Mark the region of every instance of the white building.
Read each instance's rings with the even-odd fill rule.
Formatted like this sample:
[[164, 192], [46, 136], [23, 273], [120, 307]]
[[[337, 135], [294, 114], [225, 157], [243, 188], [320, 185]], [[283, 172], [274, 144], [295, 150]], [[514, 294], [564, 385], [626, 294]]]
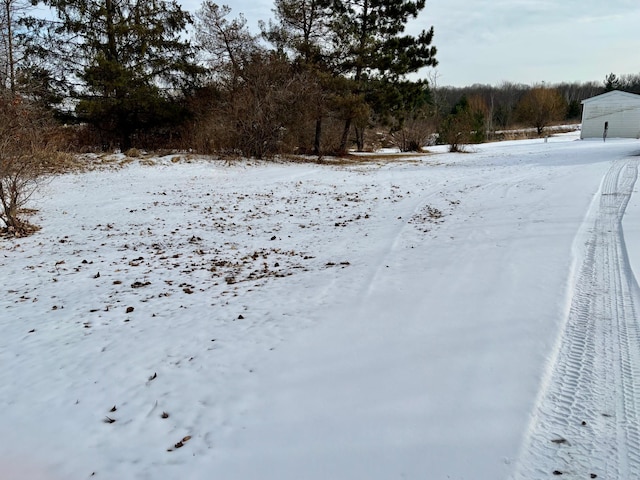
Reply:
[[607, 138], [640, 138], [640, 95], [633, 94], [614, 90], [582, 101], [583, 108], [582, 119], [581, 138], [602, 138], [606, 125], [607, 129]]

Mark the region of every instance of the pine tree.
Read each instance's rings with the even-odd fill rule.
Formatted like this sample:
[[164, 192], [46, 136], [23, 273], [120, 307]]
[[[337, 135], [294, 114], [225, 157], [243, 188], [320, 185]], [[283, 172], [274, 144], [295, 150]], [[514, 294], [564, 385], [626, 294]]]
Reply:
[[307, 66], [317, 65], [325, 62], [326, 57], [330, 54], [326, 49], [328, 45], [327, 41], [331, 33], [329, 26], [334, 14], [332, 7], [332, 0], [275, 0], [274, 12], [276, 16], [276, 23], [270, 22], [268, 28], [262, 25], [263, 35], [280, 50], [292, 54], [294, 61]]
[[359, 149], [363, 147], [363, 135], [372, 106], [369, 99], [378, 95], [370, 90], [382, 85], [402, 81], [405, 75], [426, 66], [436, 66], [436, 49], [430, 45], [433, 37], [433, 28], [414, 36], [404, 34], [405, 27], [410, 18], [415, 18], [425, 5], [425, 0], [410, 1], [406, 0], [275, 0], [276, 24], [270, 23], [263, 35], [279, 50], [292, 55], [292, 60], [313, 73], [326, 94], [326, 101], [317, 101], [317, 116], [314, 149], [317, 153], [319, 148], [323, 105], [329, 101], [345, 123], [338, 151], [344, 154], [352, 124], [356, 126], [356, 131]]
[[621, 81], [620, 80], [614, 73], [609, 73], [605, 78], [604, 84], [605, 88], [606, 93], [607, 92], [615, 90], [620, 89], [621, 85]]
[[373, 81], [370, 95], [367, 96], [367, 103], [371, 105], [376, 117], [376, 124], [384, 125], [388, 127], [392, 138], [401, 151], [420, 151], [424, 146], [435, 129], [435, 109], [433, 103], [432, 93], [427, 80], [411, 81], [407, 80], [391, 82], [384, 81]]
[[[403, 34], [407, 23], [412, 18], [416, 18], [425, 6], [425, 0], [334, 0], [334, 7], [336, 15], [332, 28], [335, 33], [333, 39], [336, 43], [336, 50], [340, 52], [339, 59], [339, 66], [342, 71], [353, 78], [357, 89], [356, 94], [364, 93], [368, 78], [381, 78], [393, 81], [399, 80], [409, 73], [415, 72], [424, 67], [437, 65], [435, 47], [431, 46], [434, 33], [433, 27], [415, 36]], [[340, 150], [345, 150], [353, 117], [346, 117]], [[358, 146], [362, 147], [362, 132], [357, 132]]]
[[[323, 126], [323, 118], [326, 113], [330, 90], [332, 84], [331, 59], [333, 53], [330, 40], [332, 33], [330, 28], [334, 15], [332, 7], [332, 0], [275, 0], [275, 8], [276, 22], [270, 21], [268, 25], [262, 24], [263, 37], [273, 44], [277, 50], [290, 56], [292, 62], [314, 82], [318, 94], [310, 103], [309, 107], [315, 110], [315, 128], [312, 151], [317, 155], [321, 155], [321, 141]], [[307, 150], [303, 145], [303, 151]]]
[[192, 19], [175, 1], [154, 0], [43, 0], [57, 15], [59, 21], [51, 22], [31, 19], [30, 26], [47, 34], [37, 50], [48, 58], [51, 64], [57, 64], [54, 74], [68, 89], [67, 93], [75, 102], [75, 111], [79, 120], [88, 122], [114, 135], [122, 150], [130, 148], [134, 132], [167, 122], [175, 116], [178, 108], [171, 95], [191, 85], [200, 71], [195, 62], [195, 51], [181, 36]]

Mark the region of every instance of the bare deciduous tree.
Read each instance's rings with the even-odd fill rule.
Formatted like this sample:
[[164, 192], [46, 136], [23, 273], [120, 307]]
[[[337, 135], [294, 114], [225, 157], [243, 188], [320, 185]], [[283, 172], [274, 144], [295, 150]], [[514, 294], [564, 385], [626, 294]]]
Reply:
[[196, 39], [201, 49], [205, 54], [205, 59], [216, 81], [229, 83], [228, 87], [232, 88], [235, 83], [242, 79], [244, 70], [258, 50], [257, 37], [251, 34], [246, 24], [246, 20], [242, 14], [233, 19], [229, 19], [231, 8], [225, 5], [221, 6], [209, 0], [205, 0], [200, 9], [196, 13]]
[[17, 70], [23, 59], [23, 54], [19, 39], [21, 34], [19, 20], [23, 17], [29, 9], [33, 8], [30, 1], [25, 0], [0, 0], [0, 87], [8, 88], [10, 91], [15, 92], [17, 84]]
[[566, 101], [560, 93], [555, 88], [547, 88], [542, 86], [533, 88], [524, 95], [517, 106], [517, 116], [523, 121], [536, 128], [538, 136], [541, 136], [546, 126], [553, 122], [561, 120], [564, 118], [567, 107]]
[[244, 17], [230, 18], [231, 9], [207, 0], [196, 14], [196, 37], [202, 49], [208, 56], [207, 60], [212, 70], [209, 87], [203, 91], [202, 100], [208, 105], [200, 105], [198, 109], [200, 137], [204, 137], [199, 143], [218, 152], [236, 154], [260, 158], [269, 157], [282, 151], [285, 144], [295, 144], [302, 124], [307, 125], [310, 117], [308, 105], [311, 92], [317, 85], [308, 78], [306, 72], [297, 71], [282, 53], [265, 51], [258, 43], [258, 38], [249, 33]]

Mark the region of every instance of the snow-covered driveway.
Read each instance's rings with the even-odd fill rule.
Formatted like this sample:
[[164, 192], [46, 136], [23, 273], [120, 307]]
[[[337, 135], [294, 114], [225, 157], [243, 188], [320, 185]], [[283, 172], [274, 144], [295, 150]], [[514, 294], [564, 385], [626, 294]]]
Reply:
[[640, 328], [638, 312], [640, 305], [640, 291], [627, 254], [622, 221], [638, 176], [638, 158], [615, 161], [603, 179], [601, 188], [592, 205], [583, 227], [584, 244], [579, 259], [567, 322], [560, 340], [559, 351], [548, 382], [541, 391], [541, 400], [537, 407], [527, 451], [523, 457], [518, 479], [541, 478], [548, 472], [573, 478], [640, 478], [640, 387], [637, 383], [640, 372]]
[[630, 376], [638, 369], [635, 271], [640, 269], [640, 203], [633, 193], [639, 144], [633, 141], [589, 142], [561, 137], [543, 141], [490, 144], [464, 155], [438, 154], [410, 161], [357, 165], [172, 163], [171, 159], [55, 178], [38, 206], [41, 231], [32, 237], [0, 244], [0, 478], [105, 479], [449, 479], [551, 478], [555, 470], [570, 479], [597, 473], [598, 478], [623, 478], [637, 471], [636, 393]]

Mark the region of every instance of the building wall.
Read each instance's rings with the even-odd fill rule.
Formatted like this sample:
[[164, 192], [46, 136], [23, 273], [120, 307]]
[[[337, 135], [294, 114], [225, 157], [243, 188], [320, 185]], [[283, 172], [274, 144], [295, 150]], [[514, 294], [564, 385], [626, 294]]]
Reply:
[[637, 100], [625, 95], [608, 95], [606, 94], [583, 102], [583, 109], [581, 138], [602, 138], [604, 129], [605, 122], [608, 122], [608, 138], [640, 138], [640, 95]]

